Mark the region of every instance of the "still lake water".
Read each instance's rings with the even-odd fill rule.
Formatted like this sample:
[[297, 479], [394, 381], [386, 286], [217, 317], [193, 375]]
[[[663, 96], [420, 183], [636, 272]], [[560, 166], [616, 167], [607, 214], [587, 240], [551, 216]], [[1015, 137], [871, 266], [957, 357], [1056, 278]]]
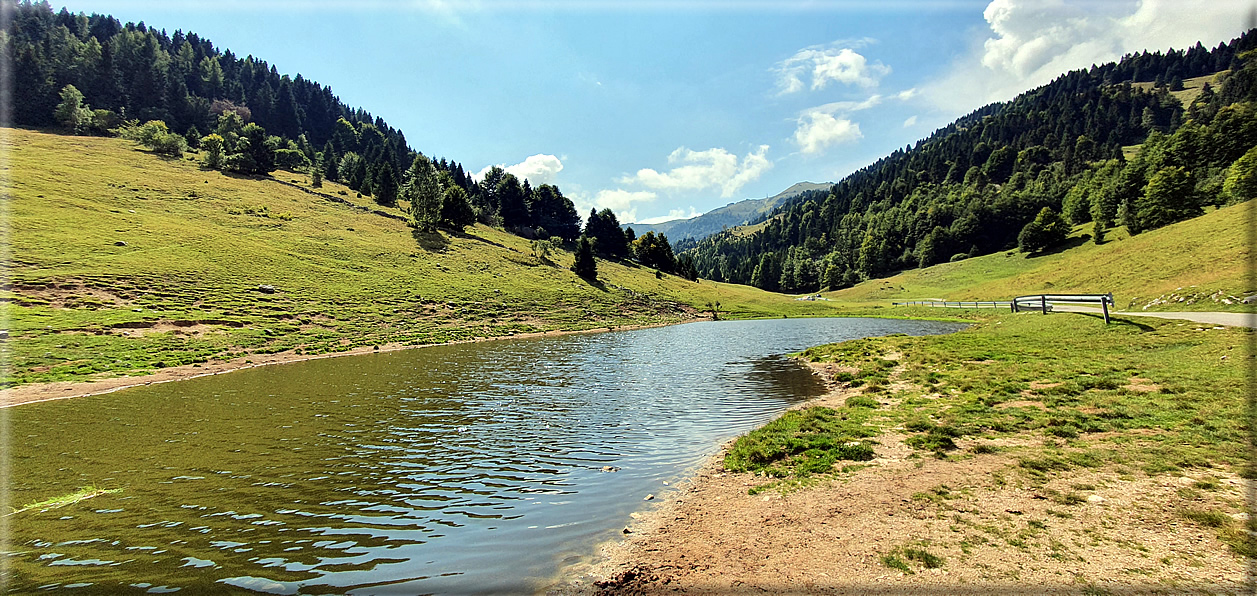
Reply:
[[824, 391], [816, 376], [783, 355], [822, 343], [891, 333], [930, 334], [955, 331], [961, 324], [875, 319], [792, 319], [689, 324], [644, 330], [456, 345], [295, 363], [81, 398], [22, 406], [10, 411], [11, 501], [18, 506], [92, 486], [124, 490], [46, 512], [30, 511], [10, 517], [9, 590], [156, 593], [217, 593], [234, 588], [272, 593], [398, 594], [530, 591], [546, 584], [561, 567], [591, 554], [596, 543], [615, 537], [647, 495], [663, 493], [727, 440]]

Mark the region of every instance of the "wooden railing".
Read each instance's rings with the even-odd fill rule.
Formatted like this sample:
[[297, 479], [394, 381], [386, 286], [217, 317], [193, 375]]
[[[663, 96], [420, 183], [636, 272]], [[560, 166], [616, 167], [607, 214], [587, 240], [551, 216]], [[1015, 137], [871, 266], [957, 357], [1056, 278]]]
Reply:
[[1110, 322], [1109, 306], [1114, 304], [1114, 299], [1112, 293], [1106, 294], [1046, 294], [1021, 296], [1013, 299], [1011, 307], [1013, 312], [1019, 312], [1024, 309], [1040, 310], [1045, 314], [1051, 310], [1051, 303], [1097, 304], [1101, 307], [1106, 325]]
[[1014, 312], [1020, 312], [1024, 310], [1038, 310], [1045, 314], [1051, 311], [1053, 303], [1095, 304], [1101, 307], [1106, 325], [1110, 322], [1109, 307], [1115, 303], [1111, 292], [1107, 294], [1044, 294], [1020, 296], [1010, 301], [958, 301], [936, 300], [893, 302], [892, 306], [915, 306], [961, 308], [1009, 308]]
[[910, 301], [906, 302], [893, 302], [893, 306], [920, 306], [937, 307], [960, 308], [1006, 308], [1010, 307], [1011, 303], [1007, 301]]

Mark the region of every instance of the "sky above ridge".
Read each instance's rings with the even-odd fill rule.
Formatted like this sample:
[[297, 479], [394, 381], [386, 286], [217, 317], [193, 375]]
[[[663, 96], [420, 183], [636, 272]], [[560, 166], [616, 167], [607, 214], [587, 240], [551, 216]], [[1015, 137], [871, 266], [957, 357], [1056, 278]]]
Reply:
[[102, 13], [161, 29], [191, 31], [240, 56], [253, 54], [285, 73], [327, 84], [348, 105], [363, 108], [403, 131], [412, 147], [428, 155], [456, 160], [473, 173], [497, 164], [533, 183], [557, 184], [585, 215], [591, 207], [614, 209], [622, 222], [651, 222], [693, 216], [742, 199], [771, 196], [799, 181], [833, 182], [987, 103], [1006, 100], [1071, 70], [1118, 59], [1125, 53], [1225, 43], [1255, 24], [1257, 0], [744, 1], [358, 1], [168, 2], [85, 0], [64, 4], [71, 12]]

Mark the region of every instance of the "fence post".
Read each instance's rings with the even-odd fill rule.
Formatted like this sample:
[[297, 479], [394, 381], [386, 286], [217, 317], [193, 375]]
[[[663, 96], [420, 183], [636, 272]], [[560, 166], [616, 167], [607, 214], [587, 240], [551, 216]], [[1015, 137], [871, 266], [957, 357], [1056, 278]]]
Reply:
[[1046, 295], [1041, 295], [1041, 301], [1042, 313], [1046, 315], [1047, 313]]
[[1105, 324], [1109, 324], [1110, 320], [1108, 308], [1108, 300], [1102, 298], [1101, 302], [1102, 304], [1103, 315]]

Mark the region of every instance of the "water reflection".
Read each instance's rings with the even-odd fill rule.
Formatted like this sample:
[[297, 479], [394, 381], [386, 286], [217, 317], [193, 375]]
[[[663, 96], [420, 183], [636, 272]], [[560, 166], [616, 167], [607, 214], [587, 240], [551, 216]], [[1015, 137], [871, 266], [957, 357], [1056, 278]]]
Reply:
[[263, 592], [405, 593], [526, 590], [552, 574], [561, 560], [613, 535], [648, 493], [659, 493], [724, 441], [823, 389], [815, 377], [781, 354], [829, 341], [890, 333], [945, 332], [955, 325], [872, 319], [833, 319], [706, 323], [630, 332], [439, 347], [270, 367], [93, 397], [24, 406], [13, 411], [13, 501], [21, 504], [71, 492], [82, 485], [125, 489], [72, 506], [12, 517], [13, 588], [21, 591], [82, 585], [100, 592], [218, 592], [227, 586]]

